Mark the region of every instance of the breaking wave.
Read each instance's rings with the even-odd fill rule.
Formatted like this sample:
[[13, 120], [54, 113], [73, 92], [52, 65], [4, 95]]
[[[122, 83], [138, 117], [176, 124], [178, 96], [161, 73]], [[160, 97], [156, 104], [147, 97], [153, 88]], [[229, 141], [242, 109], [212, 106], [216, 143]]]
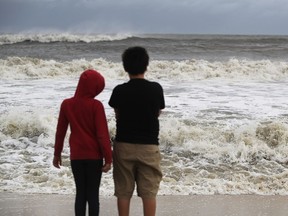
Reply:
[[[200, 80], [220, 78], [229, 79], [242, 79], [266, 81], [273, 81], [286, 80], [288, 76], [288, 62], [281, 61], [261, 60], [257, 61], [247, 60], [231, 59], [225, 62], [212, 62], [204, 60], [200, 60], [190, 59], [192, 60], [176, 61], [159, 60], [151, 61], [148, 69], [147, 76], [149, 78], [155, 79], [192, 80]], [[0, 75], [2, 79], [52, 78], [55, 77], [73, 77], [77, 76], [83, 71], [89, 68], [93, 68], [102, 73], [105, 77], [114, 79], [126, 77], [126, 73], [124, 71], [121, 63], [113, 62], [101, 58], [92, 60], [78, 59], [70, 61], [62, 62], [54, 60], [47, 60], [25, 57], [9, 57], [6, 59], [0, 59]]]
[[36, 42], [43, 43], [64, 42], [74, 42], [72, 43], [80, 42], [89, 43], [103, 41], [108, 41], [121, 40], [126, 39], [132, 37], [130, 34], [104, 34], [102, 35], [98, 34], [92, 35], [94, 34], [75, 34], [63, 33], [61, 34], [0, 34], [0, 45], [8, 44], [12, 44], [24, 42]]

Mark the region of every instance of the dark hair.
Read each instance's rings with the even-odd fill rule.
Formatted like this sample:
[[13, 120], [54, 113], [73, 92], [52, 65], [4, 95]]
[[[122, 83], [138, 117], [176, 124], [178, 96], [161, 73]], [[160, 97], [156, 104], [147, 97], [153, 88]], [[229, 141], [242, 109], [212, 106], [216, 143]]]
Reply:
[[123, 66], [126, 72], [133, 75], [142, 74], [147, 70], [147, 67], [149, 63], [149, 56], [145, 48], [136, 46], [137, 47], [131, 47], [127, 49], [123, 52], [122, 57]]

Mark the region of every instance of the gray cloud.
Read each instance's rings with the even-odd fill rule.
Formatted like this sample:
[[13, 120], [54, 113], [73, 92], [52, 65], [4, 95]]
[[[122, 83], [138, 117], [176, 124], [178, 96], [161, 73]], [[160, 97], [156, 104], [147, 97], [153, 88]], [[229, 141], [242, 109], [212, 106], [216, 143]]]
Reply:
[[287, 0], [261, 0], [257, 1], [245, 0], [144, 0], [63, 0], [0, 0], [0, 32], [39, 31], [67, 31], [105, 33], [120, 32], [161, 33], [201, 33], [244, 34], [288, 34], [286, 27], [288, 4]]

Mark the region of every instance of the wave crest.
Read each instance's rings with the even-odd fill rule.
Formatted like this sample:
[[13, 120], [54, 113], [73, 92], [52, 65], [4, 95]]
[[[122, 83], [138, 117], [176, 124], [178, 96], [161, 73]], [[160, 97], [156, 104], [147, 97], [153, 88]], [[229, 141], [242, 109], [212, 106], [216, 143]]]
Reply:
[[[55, 131], [54, 126], [56, 123], [56, 119], [51, 115], [44, 114], [40, 111], [36, 109], [34, 110], [30, 110], [25, 107], [15, 107], [5, 114], [0, 116], [1, 123], [0, 126], [1, 130], [1, 134], [0, 139], [5, 139], [9, 137], [16, 139], [23, 137], [31, 138], [38, 137], [41, 135], [49, 134], [49, 135]], [[50, 126], [54, 123], [53, 127]]]
[[[287, 80], [288, 70], [288, 62], [279, 61], [263, 60], [256, 61], [248, 60], [231, 59], [225, 62], [211, 62], [204, 60], [192, 60], [178, 61], [156, 60], [150, 62], [147, 74], [147, 78], [156, 80], [158, 79], [186, 81], [197, 80], [215, 79], [222, 78], [220, 79], [245, 80], [272, 81]], [[0, 59], [0, 74], [2, 79], [17, 79], [40, 78], [67, 77], [74, 77], [79, 75], [82, 71], [92, 68], [102, 73], [106, 78], [117, 79], [126, 78], [126, 74], [120, 62], [113, 62], [100, 58], [91, 60], [81, 59], [77, 59], [70, 61], [62, 62], [54, 60], [44, 60], [35, 58], [23, 57], [9, 57], [6, 59]]]
[[89, 43], [103, 41], [110, 41], [121, 40], [126, 39], [132, 37], [130, 34], [104, 34], [102, 35], [98, 34], [92, 35], [94, 34], [86, 34], [88, 35], [80, 34], [75, 34], [63, 33], [61, 34], [4, 34], [0, 35], [0, 45], [9, 44], [19, 43], [24, 42], [36, 42], [43, 43], [64, 42], [74, 42], [72, 43], [80, 42]]

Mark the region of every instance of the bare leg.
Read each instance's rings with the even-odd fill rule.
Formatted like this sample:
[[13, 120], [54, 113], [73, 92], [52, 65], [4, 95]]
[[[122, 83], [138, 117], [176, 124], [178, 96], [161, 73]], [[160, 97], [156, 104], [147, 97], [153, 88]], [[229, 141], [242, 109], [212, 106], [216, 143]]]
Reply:
[[118, 215], [121, 216], [129, 216], [130, 203], [130, 199], [126, 198], [128, 199], [119, 198], [117, 199], [118, 211]]
[[155, 216], [156, 214], [156, 198], [146, 199], [142, 198], [143, 206], [144, 216]]

